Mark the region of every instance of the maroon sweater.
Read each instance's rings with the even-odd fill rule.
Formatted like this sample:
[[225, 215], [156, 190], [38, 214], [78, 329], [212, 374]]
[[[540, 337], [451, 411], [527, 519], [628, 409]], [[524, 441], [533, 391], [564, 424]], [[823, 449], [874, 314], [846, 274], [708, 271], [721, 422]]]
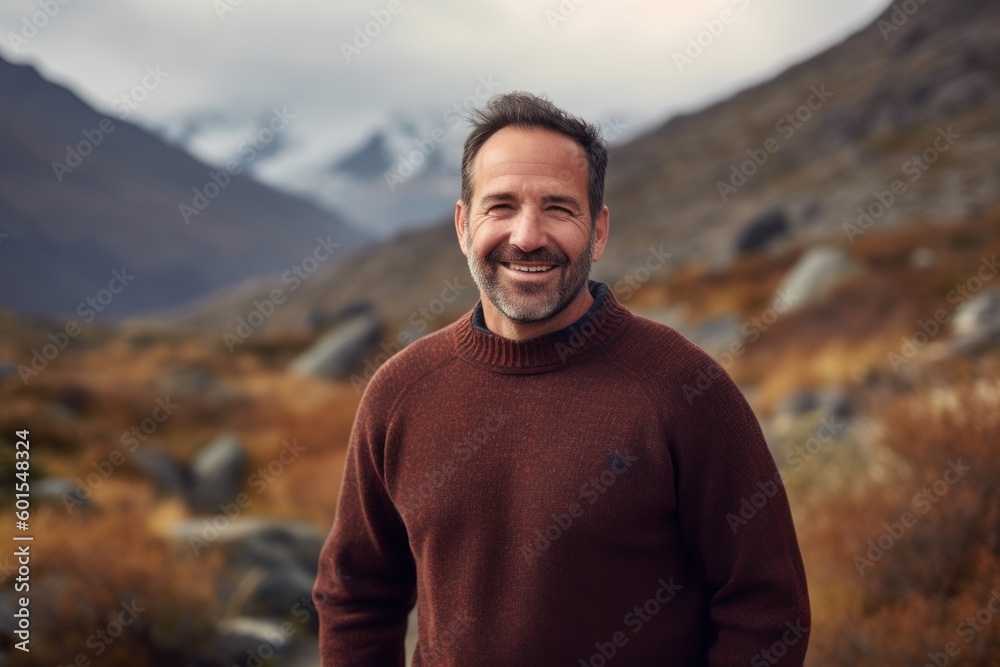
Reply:
[[719, 364], [673, 329], [634, 314], [619, 303], [605, 282], [589, 281], [595, 304], [575, 325], [522, 342], [486, 330], [480, 304], [456, 322], [411, 344], [378, 369], [365, 390], [351, 435], [336, 519], [321, 554], [314, 596], [320, 619], [320, 645], [324, 667], [403, 665], [407, 612], [418, 604], [419, 638], [413, 665], [513, 666], [802, 665], [811, 619], [805, 575], [785, 492], [757, 421], [741, 392]]

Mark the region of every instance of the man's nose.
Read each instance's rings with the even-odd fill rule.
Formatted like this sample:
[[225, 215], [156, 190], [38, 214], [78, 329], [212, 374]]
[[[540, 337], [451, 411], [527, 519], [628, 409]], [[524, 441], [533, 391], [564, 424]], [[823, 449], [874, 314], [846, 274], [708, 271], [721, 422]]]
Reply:
[[510, 232], [509, 243], [517, 247], [525, 253], [529, 253], [547, 244], [547, 234], [541, 213], [534, 207], [528, 206], [522, 208], [512, 222], [512, 227]]

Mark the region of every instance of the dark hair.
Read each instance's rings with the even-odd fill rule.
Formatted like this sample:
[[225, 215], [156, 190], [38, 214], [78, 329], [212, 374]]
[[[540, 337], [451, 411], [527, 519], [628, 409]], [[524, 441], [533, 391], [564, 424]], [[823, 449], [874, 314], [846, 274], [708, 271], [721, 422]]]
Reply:
[[575, 140], [584, 150], [587, 158], [589, 206], [592, 222], [596, 220], [604, 204], [604, 184], [608, 158], [606, 142], [600, 135], [600, 128], [566, 112], [544, 97], [521, 91], [493, 96], [483, 108], [473, 110], [468, 120], [473, 126], [465, 142], [461, 170], [461, 200], [468, 207], [472, 196], [472, 164], [481, 147], [493, 134], [507, 126], [547, 129], [561, 133]]

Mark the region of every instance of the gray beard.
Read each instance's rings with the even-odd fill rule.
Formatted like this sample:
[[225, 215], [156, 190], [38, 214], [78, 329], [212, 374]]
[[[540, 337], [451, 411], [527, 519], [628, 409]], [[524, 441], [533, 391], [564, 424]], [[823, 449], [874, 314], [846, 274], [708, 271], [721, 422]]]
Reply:
[[596, 227], [592, 226], [588, 246], [580, 258], [575, 262], [553, 269], [563, 273], [553, 292], [550, 287], [529, 285], [521, 288], [511, 288], [499, 279], [500, 264], [477, 256], [473, 248], [470, 228], [466, 222], [465, 244], [467, 249], [467, 260], [470, 272], [481, 293], [502, 313], [512, 321], [526, 323], [544, 322], [558, 315], [575, 299], [582, 289], [586, 289], [592, 265], [593, 250], [596, 238]]

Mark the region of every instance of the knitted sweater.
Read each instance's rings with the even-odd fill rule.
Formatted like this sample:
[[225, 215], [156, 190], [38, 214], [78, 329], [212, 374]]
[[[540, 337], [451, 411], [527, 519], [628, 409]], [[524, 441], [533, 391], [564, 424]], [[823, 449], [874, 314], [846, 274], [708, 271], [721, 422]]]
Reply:
[[591, 280], [587, 286], [596, 299], [589, 311], [570, 327], [527, 340], [507, 339], [486, 329], [480, 304], [457, 321], [409, 345], [378, 369], [365, 389], [352, 431], [336, 517], [321, 553], [314, 597], [320, 620], [320, 648], [324, 667], [403, 665], [407, 613], [418, 604], [419, 634], [413, 665], [492, 667], [503, 666], [802, 665], [811, 620], [805, 575], [785, 491], [754, 414], [732, 379], [718, 363], [672, 328], [637, 315], [619, 303], [606, 283]]

